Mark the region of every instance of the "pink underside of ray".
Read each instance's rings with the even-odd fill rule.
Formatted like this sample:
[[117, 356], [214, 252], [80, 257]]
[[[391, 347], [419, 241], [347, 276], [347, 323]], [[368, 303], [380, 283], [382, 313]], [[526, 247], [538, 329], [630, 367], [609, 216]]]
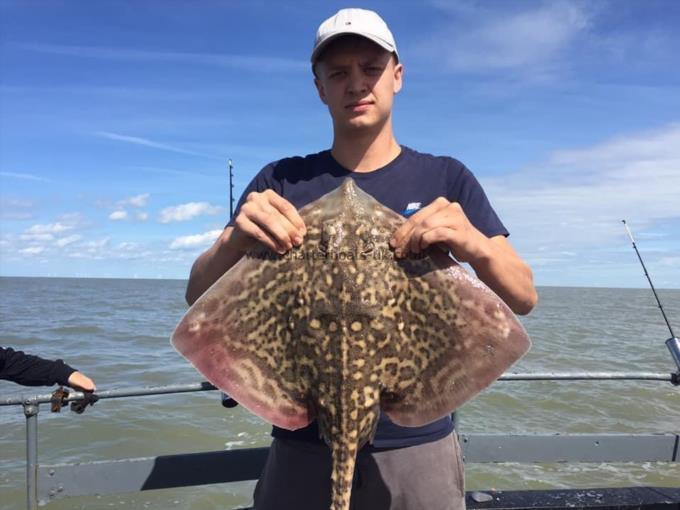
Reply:
[[451, 409], [443, 414], [426, 416], [421, 414], [416, 415], [406, 412], [391, 410], [384, 410], [385, 414], [396, 424], [400, 426], [411, 427], [421, 426], [444, 417], [454, 411], [461, 405], [490, 385], [504, 372], [502, 371], [495, 373], [489, 373], [486, 377], [476, 379], [473, 384], [467, 384], [464, 388], [460, 387], [455, 390], [448, 390], [460, 392], [462, 398], [456, 398], [454, 392], [454, 397], [448, 403]]
[[[171, 342], [177, 350], [194, 365], [199, 372], [211, 383], [229, 395], [241, 405], [266, 421], [284, 429], [293, 430], [307, 426], [312, 421], [307, 408], [302, 404], [273, 407], [258, 397], [258, 391], [243, 384], [232, 369], [240, 364], [240, 359], [230, 353], [224, 342], [218, 342], [206, 337], [188, 332], [187, 327], [189, 313], [176, 329]], [[265, 378], [269, 375], [263, 374]]]

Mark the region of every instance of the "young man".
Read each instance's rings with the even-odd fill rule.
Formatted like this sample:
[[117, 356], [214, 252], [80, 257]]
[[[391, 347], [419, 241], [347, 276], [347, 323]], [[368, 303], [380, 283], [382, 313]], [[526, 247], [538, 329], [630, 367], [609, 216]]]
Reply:
[[[457, 260], [469, 263], [479, 277], [517, 313], [527, 314], [537, 301], [530, 268], [519, 258], [505, 237], [509, 234], [492, 209], [480, 185], [468, 169], [455, 159], [422, 154], [397, 143], [392, 128], [392, 102], [402, 86], [403, 69], [393, 36], [384, 21], [374, 12], [358, 9], [343, 9], [320, 25], [311, 58], [315, 84], [321, 101], [329, 107], [334, 133], [332, 149], [303, 157], [287, 158], [266, 166], [252, 181], [242, 197], [233, 220], [212, 247], [195, 260], [185, 297], [190, 304], [258, 242], [282, 254], [304, 242], [306, 227], [296, 210], [336, 188], [347, 176], [383, 204], [409, 218], [394, 233], [390, 243], [399, 258], [437, 244], [449, 250]], [[463, 470], [460, 449], [449, 417], [419, 428], [398, 427], [382, 416], [373, 442], [358, 454], [352, 500], [355, 509], [431, 510], [464, 508]], [[255, 509], [322, 509], [330, 506], [330, 451], [320, 440], [315, 422], [307, 428], [294, 432], [273, 428], [274, 439], [267, 464], [255, 492]]]

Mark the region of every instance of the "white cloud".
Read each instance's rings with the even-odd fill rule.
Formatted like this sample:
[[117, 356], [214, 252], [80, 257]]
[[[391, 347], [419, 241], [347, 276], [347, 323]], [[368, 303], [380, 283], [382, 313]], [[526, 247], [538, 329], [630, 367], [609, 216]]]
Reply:
[[11, 207], [26, 208], [30, 208], [34, 206], [34, 202], [29, 200], [21, 199], [15, 199], [7, 198], [0, 196], [0, 207]]
[[215, 156], [188, 150], [168, 144], [159, 143], [145, 138], [108, 132], [97, 132], [96, 135], [102, 137], [112, 140], [139, 145], [162, 150], [184, 154], [204, 157], [218, 159], [222, 159]]
[[75, 242], [81, 239], [81, 235], [75, 234], [66, 235], [75, 228], [82, 222], [81, 214], [76, 213], [62, 214], [57, 222], [40, 224], [35, 224], [25, 230], [13, 238], [23, 242], [19, 244], [11, 243], [14, 247], [13, 252], [23, 255], [35, 255], [50, 252], [50, 249], [56, 247], [62, 248]]
[[31, 174], [11, 172], [7, 172], [3, 171], [4, 172], [0, 172], [0, 177], [17, 179], [22, 180], [26, 180], [46, 182], [50, 182], [50, 180], [46, 178], [39, 176]]
[[138, 243], [130, 242], [121, 242], [114, 248], [118, 250], [132, 251], [140, 249]]
[[214, 215], [220, 213], [222, 209], [220, 207], [214, 206], [206, 202], [192, 202], [163, 209], [160, 214], [160, 223], [167, 223], [177, 221], [186, 221], [200, 215]]
[[172, 249], [182, 249], [191, 248], [208, 245], [216, 240], [222, 232], [222, 230], [216, 229], [205, 233], [180, 237], [173, 240], [169, 247]]
[[29, 220], [33, 218], [33, 212], [34, 204], [32, 201], [21, 199], [16, 199], [0, 196], [0, 220]]
[[561, 252], [578, 253], [585, 248], [620, 246], [626, 235], [620, 220], [627, 219], [635, 230], [641, 232], [658, 221], [680, 219], [680, 201], [677, 194], [680, 189], [680, 125], [671, 125], [656, 131], [632, 134], [605, 141], [590, 147], [557, 151], [542, 164], [499, 178], [484, 179], [483, 184], [495, 207], [518, 242], [524, 244], [529, 253], [548, 251], [553, 254]]
[[668, 267], [676, 267], [680, 269], [680, 256], [665, 256], [667, 257], [662, 257], [659, 261], [659, 265], [665, 266]]
[[290, 71], [297, 72], [308, 69], [309, 65], [306, 61], [259, 55], [235, 55], [210, 53], [168, 52], [151, 51], [136, 49], [89, 46], [80, 46], [45, 44], [33, 44], [24, 43], [13, 45], [29, 50], [37, 52], [84, 58], [95, 58], [105, 60], [114, 60], [134, 62], [159, 62], [197, 64], [234, 68], [242, 70], [265, 73]]
[[128, 205], [134, 207], [142, 207], [146, 206], [150, 195], [148, 192], [143, 194], [139, 194], [128, 198], [120, 202], [120, 205], [123, 206]]
[[150, 195], [149, 193], [145, 193], [132, 196], [116, 202], [114, 206], [116, 209], [109, 215], [109, 219], [116, 221], [127, 220], [133, 217], [139, 221], [146, 221], [148, 218], [148, 213], [141, 211], [137, 211], [131, 214], [125, 209], [129, 207], [138, 208], [146, 206]]
[[528, 7], [520, 12], [510, 12], [506, 10], [493, 10], [482, 4], [467, 4], [464, 9], [451, 9], [442, 6], [441, 2], [435, 4], [446, 13], [454, 14], [446, 28], [438, 32], [421, 46], [422, 54], [435, 55], [444, 60], [454, 71], [470, 71], [539, 69], [552, 66], [556, 57], [575, 40], [582, 36], [589, 26], [590, 16], [583, 3], [559, 1], [546, 3], [533, 2], [520, 5]]
[[104, 238], [97, 240], [88, 242], [83, 246], [87, 249], [98, 249], [103, 248], [109, 245], [110, 242], [110, 238], [106, 237], [108, 238]]
[[47, 224], [37, 224], [32, 226], [24, 232], [27, 234], [33, 234], [37, 235], [42, 234], [56, 234], [64, 232], [70, 230], [75, 226], [60, 222], [55, 223]]
[[125, 220], [129, 217], [127, 211], [123, 210], [116, 210], [109, 215], [109, 219], [115, 221]]
[[128, 260], [149, 258], [154, 254], [149, 250], [144, 250], [142, 245], [138, 243], [125, 241], [119, 243], [110, 250], [110, 256], [114, 258]]
[[46, 249], [42, 246], [32, 246], [19, 250], [19, 253], [26, 255], [35, 255], [40, 254]]
[[592, 147], [583, 149], [555, 151], [550, 162], [563, 167], [589, 168], [601, 171], [620, 173], [621, 163], [629, 161], [662, 162], [677, 159], [680, 155], [679, 147], [680, 139], [680, 124], [673, 124], [663, 129], [631, 136], [620, 136]]
[[100, 260], [110, 257], [111, 253], [109, 247], [110, 241], [109, 237], [79, 244], [76, 251], [69, 253], [70, 256], [76, 258], [86, 258]]
[[61, 238], [56, 240], [55, 244], [59, 247], [63, 247], [78, 241], [82, 239], [82, 236], [78, 234], [74, 234], [69, 236]]
[[45, 242], [50, 241], [54, 239], [54, 235], [50, 233], [24, 233], [20, 235], [20, 239], [24, 241]]
[[27, 229], [19, 236], [22, 241], [46, 242], [51, 241], [55, 238], [55, 235], [63, 233], [73, 229], [74, 225], [63, 222], [55, 222], [57, 223], [43, 224], [36, 224]]
[[70, 229], [74, 228], [78, 226], [82, 226], [86, 221], [81, 213], [65, 213], [60, 216], [59, 222], [65, 225]]

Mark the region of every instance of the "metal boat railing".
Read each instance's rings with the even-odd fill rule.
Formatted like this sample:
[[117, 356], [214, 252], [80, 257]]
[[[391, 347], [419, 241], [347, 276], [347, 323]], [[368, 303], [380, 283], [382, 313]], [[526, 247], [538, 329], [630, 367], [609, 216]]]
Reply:
[[[38, 461], [37, 422], [41, 404], [52, 402], [52, 394], [22, 398], [13, 397], [0, 400], [0, 406], [22, 406], [26, 420], [26, 475], [27, 509], [32, 510], [53, 500], [68, 497], [107, 494], [258, 479], [269, 448], [256, 448], [211, 452], [204, 452], [152, 457], [41, 466]], [[544, 463], [567, 462], [680, 462], [680, 432], [660, 434], [602, 434], [498, 435], [461, 433], [460, 423], [456, 423], [465, 461], [473, 463], [495, 462]], [[680, 385], [678, 373], [629, 372], [544, 372], [540, 373], [510, 373], [500, 377], [500, 381], [660, 381]], [[100, 400], [218, 390], [211, 383], [199, 383], [101, 391], [96, 394]], [[635, 496], [654, 499], [654, 508], [680, 508], [680, 488], [653, 489], [650, 496]], [[83, 400], [83, 393], [73, 391], [62, 403]], [[588, 495], [577, 494], [580, 501]], [[605, 497], [598, 493], [594, 499]], [[668, 507], [667, 502], [678, 505]]]

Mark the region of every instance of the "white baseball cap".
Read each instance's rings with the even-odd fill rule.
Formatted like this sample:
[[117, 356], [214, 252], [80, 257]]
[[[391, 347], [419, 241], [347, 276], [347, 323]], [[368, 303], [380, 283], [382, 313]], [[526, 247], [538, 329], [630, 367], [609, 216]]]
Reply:
[[339, 11], [333, 16], [322, 22], [317, 31], [311, 61], [313, 65], [322, 51], [330, 42], [340, 36], [347, 35], [358, 35], [368, 39], [390, 52], [394, 53], [395, 57], [399, 60], [395, 40], [385, 21], [374, 11], [356, 8], [346, 8]]

